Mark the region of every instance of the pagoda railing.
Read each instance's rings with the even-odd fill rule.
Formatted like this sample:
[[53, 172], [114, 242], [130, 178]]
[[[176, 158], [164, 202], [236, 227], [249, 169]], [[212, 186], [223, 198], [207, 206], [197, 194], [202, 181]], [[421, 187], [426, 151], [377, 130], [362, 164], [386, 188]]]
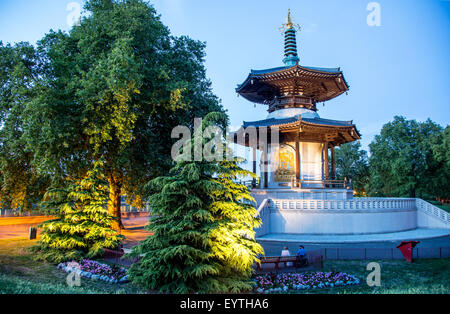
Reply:
[[333, 180], [329, 179], [321, 180], [298, 180], [294, 177], [291, 181], [291, 187], [296, 188], [321, 189], [327, 188], [334, 189], [345, 189], [352, 190], [353, 188], [352, 182], [350, 178], [350, 180]]
[[[299, 180], [292, 178], [290, 182], [286, 182], [284, 186], [293, 188], [316, 189], [342, 189], [353, 190], [352, 180], [332, 180], [331, 179], [325, 180]], [[260, 178], [256, 178], [258, 179], [254, 179], [237, 181], [237, 183], [242, 184], [246, 186], [251, 189], [257, 189], [262, 188]]]
[[237, 182], [238, 184], [242, 184], [246, 186], [250, 189], [255, 188], [259, 188], [260, 184], [260, 179], [258, 178], [256, 179], [246, 180], [242, 180]]

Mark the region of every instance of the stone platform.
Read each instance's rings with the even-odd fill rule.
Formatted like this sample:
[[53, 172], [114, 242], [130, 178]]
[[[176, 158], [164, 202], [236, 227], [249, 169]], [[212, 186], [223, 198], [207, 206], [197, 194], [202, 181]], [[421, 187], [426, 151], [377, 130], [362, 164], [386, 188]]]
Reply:
[[268, 190], [264, 191], [251, 191], [258, 203], [258, 212], [263, 225], [255, 231], [258, 238], [271, 234], [307, 236], [328, 236], [335, 237], [335, 235], [361, 237], [362, 235], [373, 236], [380, 234], [393, 234], [394, 239], [400, 233], [423, 228], [434, 229], [450, 229], [450, 214], [435, 206], [420, 199], [412, 198], [361, 198], [335, 199], [327, 198], [333, 191], [321, 191], [323, 197], [319, 199], [296, 198], [297, 191], [278, 191]]
[[419, 228], [417, 229], [400, 232], [374, 234], [352, 235], [334, 235], [330, 234], [326, 235], [296, 234], [268, 234], [257, 238], [257, 242], [269, 242], [292, 243], [292, 242], [299, 243], [315, 243], [319, 244], [338, 243], [358, 243], [375, 242], [398, 241], [416, 240], [429, 239], [450, 236], [450, 229], [437, 229]]

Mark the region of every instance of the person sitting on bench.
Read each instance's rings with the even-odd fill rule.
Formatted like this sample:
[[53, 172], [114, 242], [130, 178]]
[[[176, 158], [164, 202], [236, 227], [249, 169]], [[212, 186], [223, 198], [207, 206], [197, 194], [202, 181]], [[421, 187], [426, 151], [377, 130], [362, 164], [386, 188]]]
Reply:
[[[291, 254], [288, 248], [289, 247], [284, 247], [281, 253], [281, 256], [291, 256]], [[285, 266], [289, 267], [293, 266], [293, 263], [291, 262], [285, 262]]]
[[299, 258], [300, 264], [303, 265], [306, 263], [306, 251], [304, 247], [305, 246], [300, 245], [298, 251], [297, 250], [297, 255]]

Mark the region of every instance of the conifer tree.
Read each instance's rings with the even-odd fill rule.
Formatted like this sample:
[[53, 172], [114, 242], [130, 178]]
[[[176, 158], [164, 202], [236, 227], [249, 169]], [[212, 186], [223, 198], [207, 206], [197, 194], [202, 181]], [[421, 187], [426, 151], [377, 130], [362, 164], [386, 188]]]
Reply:
[[[132, 266], [129, 272], [133, 282], [149, 289], [157, 289], [163, 292], [188, 293], [234, 292], [245, 291], [252, 287], [250, 279], [253, 264], [257, 259], [257, 255], [263, 252], [261, 246], [255, 241], [253, 229], [261, 224], [253, 204], [254, 200], [246, 187], [233, 181], [240, 175], [250, 174], [238, 166], [238, 159], [230, 161], [179, 161], [171, 170], [168, 176], [154, 179], [147, 186], [151, 194], [149, 198], [153, 216], [150, 220], [147, 229], [155, 233], [132, 249], [131, 256], [141, 256], [140, 261]], [[219, 113], [212, 113], [207, 115], [203, 121], [202, 130], [213, 124], [220, 124], [224, 130], [226, 115]], [[195, 141], [193, 139], [191, 149]]]
[[104, 163], [100, 160], [93, 164], [93, 169], [88, 172], [85, 178], [71, 184], [66, 188], [50, 189], [45, 197], [49, 200], [44, 205], [47, 213], [58, 217], [53, 220], [47, 221], [41, 224], [43, 231], [40, 238], [39, 245], [33, 248], [38, 254], [36, 258], [56, 263], [84, 258], [92, 258], [100, 256], [105, 248], [115, 248], [119, 246], [124, 237], [113, 228], [114, 218], [107, 210], [108, 193], [109, 189], [108, 184], [104, 177], [102, 167]]
[[214, 181], [220, 184], [221, 188], [213, 192], [213, 202], [210, 207], [210, 211], [216, 224], [217, 224], [211, 233], [213, 241], [212, 250], [214, 257], [221, 263], [221, 279], [228, 288], [228, 292], [238, 292], [251, 289], [253, 284], [249, 279], [253, 271], [252, 265], [257, 261], [257, 256], [264, 253], [262, 247], [255, 240], [255, 233], [254, 228], [259, 227], [261, 222], [257, 216], [257, 212], [254, 206], [256, 202], [245, 185], [238, 183], [237, 180], [246, 177], [256, 177], [253, 173], [243, 169], [238, 164], [244, 161], [239, 158], [235, 158], [231, 161], [224, 160], [219, 165], [221, 168]]

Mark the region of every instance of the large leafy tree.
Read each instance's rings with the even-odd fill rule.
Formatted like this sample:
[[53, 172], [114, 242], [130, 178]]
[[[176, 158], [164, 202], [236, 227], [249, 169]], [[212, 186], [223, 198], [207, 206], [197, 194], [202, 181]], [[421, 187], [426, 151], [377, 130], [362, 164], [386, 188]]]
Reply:
[[359, 141], [355, 142], [344, 144], [335, 150], [336, 174], [336, 179], [341, 180], [347, 179], [348, 180], [352, 180], [354, 190], [356, 191], [358, 195], [365, 195], [365, 187], [368, 181], [369, 175], [367, 151], [361, 149], [361, 145]]
[[422, 123], [396, 116], [393, 121], [384, 125], [380, 133], [370, 145], [371, 154], [370, 159], [370, 173], [369, 194], [377, 196], [418, 197], [425, 198], [448, 195], [448, 187], [450, 175], [448, 165], [448, 161], [445, 146], [449, 144], [445, 140], [448, 131], [444, 132], [442, 127], [430, 120]]
[[[133, 248], [132, 256], [142, 256], [138, 263], [133, 264], [129, 272], [134, 282], [149, 289], [156, 289], [166, 292], [188, 293], [199, 292], [203, 293], [216, 292], [245, 291], [252, 287], [250, 276], [252, 272], [252, 265], [257, 259], [257, 255], [263, 253], [261, 246], [254, 239], [254, 228], [261, 224], [253, 205], [254, 200], [245, 186], [235, 183], [237, 177], [251, 174], [238, 166], [238, 160], [228, 161], [180, 161], [170, 172], [169, 176], [156, 178], [148, 184], [153, 215], [147, 228], [155, 233]], [[224, 123], [223, 115], [212, 113], [205, 118], [203, 128], [213, 121]]]
[[23, 103], [25, 107], [22, 116], [25, 124], [22, 137], [32, 156], [32, 165], [37, 172], [63, 183], [63, 177], [78, 177], [84, 175], [92, 161], [103, 155], [105, 161], [104, 171], [110, 187], [108, 208], [113, 215], [120, 218], [120, 199], [124, 193], [137, 206], [142, 205], [142, 185], [150, 179], [163, 174], [171, 167], [170, 150], [172, 145], [171, 130], [178, 125], [187, 125], [196, 117], [202, 117], [211, 111], [222, 111], [217, 98], [212, 94], [210, 81], [206, 79], [204, 64], [204, 43], [185, 37], [174, 37], [162, 23], [154, 8], [142, 0], [87, 0], [85, 7], [87, 13], [78, 26], [74, 26], [69, 33], [51, 31], [37, 45], [37, 52], [33, 59], [37, 66], [33, 69], [32, 96]]
[[119, 246], [123, 238], [113, 227], [114, 217], [110, 215], [106, 207], [108, 196], [108, 184], [104, 177], [102, 168], [103, 164], [101, 160], [95, 163], [92, 170], [88, 171], [87, 176], [79, 181], [75, 181], [66, 188], [49, 190], [46, 196], [49, 200], [45, 203], [46, 213], [56, 215], [57, 219], [46, 221], [40, 225], [43, 229], [38, 246], [31, 248], [38, 253], [37, 258], [56, 263], [72, 260], [77, 260], [85, 257], [90, 258], [101, 256], [105, 248], [115, 249]]
[[33, 159], [33, 151], [28, 148], [24, 133], [26, 126], [24, 119], [24, 113], [26, 106], [35, 95], [34, 84], [38, 71], [38, 64], [34, 47], [26, 43], [11, 44], [3, 45], [0, 41], [0, 207], [28, 210], [33, 208], [42, 197], [49, 182], [49, 176], [40, 176], [32, 163]]
[[[442, 132], [434, 132], [435, 135], [427, 137], [427, 141], [431, 147], [431, 151], [427, 155], [427, 161], [428, 167], [427, 167], [425, 183], [426, 187], [426, 197], [449, 200], [450, 196], [450, 126], [447, 126]], [[428, 128], [436, 128], [434, 124], [430, 123]]]

